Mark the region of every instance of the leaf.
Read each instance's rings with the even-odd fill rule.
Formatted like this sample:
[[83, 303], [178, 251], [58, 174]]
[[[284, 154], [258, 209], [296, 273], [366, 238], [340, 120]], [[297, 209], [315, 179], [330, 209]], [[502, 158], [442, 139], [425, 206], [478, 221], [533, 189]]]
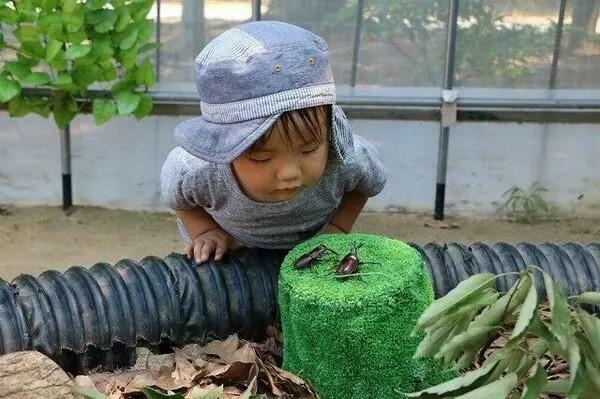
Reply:
[[575, 297], [577, 301], [577, 302], [600, 306], [600, 292], [585, 292]]
[[552, 315], [552, 322], [549, 329], [558, 340], [562, 348], [566, 350], [568, 343], [568, 338], [570, 334], [570, 314], [567, 301], [565, 295], [558, 286], [546, 272], [543, 272], [543, 276]]
[[12, 9], [7, 7], [4, 7], [0, 8], [0, 23], [10, 25], [14, 25], [17, 23], [18, 17], [17, 13]]
[[590, 388], [595, 392], [600, 392], [600, 370], [592, 365], [591, 361], [587, 359], [584, 359], [584, 371], [587, 380], [591, 386]]
[[111, 59], [114, 53], [114, 51], [111, 46], [111, 42], [108, 40], [98, 39], [92, 42], [92, 48], [89, 55], [90, 55], [97, 59], [101, 62], [107, 62], [107, 61], [112, 63]]
[[10, 117], [17, 117], [26, 115], [31, 112], [33, 112], [43, 117], [47, 118], [50, 113], [51, 104], [49, 100], [45, 98], [33, 97], [35, 98], [17, 96], [12, 99], [8, 104], [8, 109]]
[[78, 8], [77, 0], [63, 0], [62, 3], [62, 8], [64, 12], [68, 14], [72, 14], [76, 12]]
[[579, 308], [577, 311], [582, 327], [593, 351], [596, 358], [600, 360], [600, 320], [598, 317], [591, 315], [583, 310]]
[[561, 379], [559, 380], [549, 380], [546, 385], [542, 391], [544, 393], [549, 393], [553, 394], [564, 395], [568, 394], [569, 388], [569, 381]]
[[254, 376], [247, 388], [239, 397], [239, 399], [249, 399], [254, 389], [254, 386], [256, 382], [256, 376]]
[[49, 62], [50, 61], [56, 56], [61, 49], [64, 43], [60, 41], [55, 39], [51, 39], [48, 44], [46, 48], [46, 55], [45, 60]]
[[164, 393], [150, 387], [144, 387], [140, 389], [145, 395], [147, 399], [162, 399], [166, 398], [173, 399], [185, 399], [183, 395], [179, 393], [167, 392], [169, 393]]
[[[84, 5], [80, 3], [75, 5], [75, 7], [72, 13], [67, 13], [63, 14], [63, 17], [66, 30], [69, 33], [73, 33], [81, 31], [83, 26], [84, 26], [86, 13], [82, 6]], [[63, 10], [65, 9], [65, 5], [69, 2], [65, 2], [63, 5]]]
[[153, 37], [155, 30], [155, 25], [153, 21], [148, 19], [141, 21], [137, 22], [139, 30], [138, 38], [138, 42], [145, 43], [149, 41]]
[[9, 79], [1, 73], [0, 76], [0, 102], [6, 102], [10, 100], [21, 92], [21, 86], [17, 81]]
[[118, 17], [116, 22], [114, 26], [114, 30], [117, 32], [122, 32], [129, 24], [131, 20], [131, 15], [128, 9], [126, 8], [121, 8], [119, 9], [118, 10]]
[[116, 111], [116, 107], [113, 100], [95, 99], [94, 98], [92, 108], [95, 121], [98, 126], [105, 123], [113, 117]]
[[[464, 332], [469, 326], [472, 322], [472, 319], [476, 311], [471, 310], [471, 311], [464, 314], [464, 316], [458, 319], [458, 322], [455, 327], [451, 332], [450, 337], [454, 337]], [[450, 367], [451, 363], [456, 360], [456, 358], [459, 354], [460, 348], [456, 349], [457, 350], [447, 352], [443, 357], [443, 361], [444, 367]], [[456, 367], [459, 367], [457, 363]]]
[[469, 389], [479, 387], [488, 375], [493, 372], [497, 364], [497, 360], [496, 362], [491, 362], [478, 369], [473, 370], [451, 380], [418, 392], [412, 393], [405, 393], [406, 396], [411, 397], [434, 398], [442, 395], [447, 396], [456, 396], [468, 391]]
[[537, 399], [542, 391], [547, 382], [547, 375], [545, 369], [538, 363], [533, 374], [527, 381], [525, 384], [521, 399]]
[[135, 28], [129, 31], [127, 35], [122, 40], [119, 45], [120, 48], [124, 50], [128, 50], [129, 49], [134, 45], [139, 33], [139, 29]]
[[60, 93], [60, 92], [55, 95], [53, 105], [53, 110], [54, 118], [56, 123], [59, 128], [63, 128], [67, 126], [70, 122], [77, 114], [77, 105], [73, 98], [66, 93]]
[[135, 21], [139, 21], [145, 19], [152, 7], [154, 0], [141, 0], [137, 2], [132, 4], [131, 3], [132, 17]]
[[580, 349], [575, 338], [573, 337], [569, 337], [568, 344], [568, 360], [570, 380], [570, 393], [582, 387], [578, 383], [579, 387], [575, 384], [579, 376], [580, 371], [581, 356]]
[[115, 97], [117, 101], [117, 107], [119, 115], [127, 115], [132, 113], [136, 109], [140, 102], [141, 98], [138, 94], [132, 92], [126, 91], [115, 93]]
[[44, 58], [46, 53], [46, 51], [44, 47], [38, 42], [24, 42], [21, 46], [22, 53], [27, 56], [29, 56], [33, 58]]
[[507, 341], [505, 345], [491, 353], [484, 361], [481, 367], [486, 367], [492, 364], [496, 364], [494, 371], [487, 376], [483, 383], [495, 380], [504, 374], [507, 366], [515, 362], [518, 357], [519, 360], [522, 352], [523, 352], [519, 346], [519, 341]]
[[101, 78], [102, 70], [96, 65], [90, 65], [88, 66], [76, 66], [72, 72], [72, 76], [74, 83], [81, 87], [86, 87], [90, 85]]
[[14, 28], [13, 35], [21, 42], [38, 42], [40, 33], [37, 28], [33, 26], [29, 25], [20, 24], [15, 30]]
[[526, 331], [530, 324], [535, 312], [537, 308], [537, 292], [536, 288], [534, 284], [532, 284], [527, 295], [523, 304], [520, 311], [519, 316], [515, 325], [512, 333], [509, 339], [514, 339], [518, 337]]
[[35, 86], [44, 85], [51, 82], [51, 78], [47, 73], [43, 72], [33, 72], [30, 74], [22, 79], [22, 83]]
[[14, 76], [21, 79], [30, 74], [32, 69], [26, 64], [22, 62], [18, 61], [10, 61], [6, 62], [4, 70], [10, 72]]
[[500, 325], [504, 317], [513, 313], [515, 309], [521, 305], [525, 299], [529, 291], [532, 284], [532, 280], [531, 275], [528, 273], [522, 276], [511, 288], [508, 292], [487, 308], [482, 311], [475, 319], [478, 325]]
[[83, 57], [88, 54], [91, 50], [91, 46], [86, 44], [84, 45], [78, 44], [70, 47], [66, 50], [65, 54], [65, 58], [68, 60], [72, 60]]
[[442, 314], [449, 311], [458, 305], [466, 301], [471, 297], [482, 290], [489, 287], [494, 283], [496, 276], [489, 273], [483, 273], [474, 275], [459, 283], [456, 287], [443, 297], [433, 302], [423, 313], [420, 317], [411, 335], [414, 335], [415, 331], [426, 327], [434, 323], [437, 318]]
[[156, 82], [154, 71], [154, 68], [151, 62], [147, 58], [139, 65], [136, 71], [136, 82], [138, 85], [153, 86]]
[[88, 37], [87, 36], [85, 32], [85, 31], [78, 30], [80, 31], [71, 32], [67, 34], [67, 38], [69, 42], [71, 42], [72, 45], [76, 44], [80, 44], [85, 41], [86, 41]]
[[455, 350], [459, 353], [469, 351], [474, 348], [478, 348], [488, 341], [491, 337], [492, 333], [499, 328], [496, 326], [485, 326], [481, 327], [475, 326], [470, 326], [467, 330], [451, 339], [450, 341], [445, 343], [435, 357], [439, 358], [448, 353], [454, 352]]
[[47, 38], [61, 41], [63, 42], [67, 40], [63, 31], [63, 20], [60, 14], [50, 12], [47, 14], [43, 14], [39, 16], [37, 20], [36, 25], [41, 32], [47, 36]]
[[425, 336], [419, 344], [412, 358], [421, 358], [433, 355], [439, 350], [449, 337], [456, 326], [460, 322], [460, 318], [456, 319], [450, 319], [444, 316], [440, 319], [442, 323], [436, 323], [433, 328], [427, 332]]
[[92, 12], [87, 16], [88, 22], [94, 25], [94, 29], [96, 32], [103, 33], [109, 32], [113, 27], [117, 20], [118, 16], [117, 11], [108, 9], [104, 9]]
[[98, 10], [103, 8], [103, 7], [107, 2], [107, 0], [87, 0], [86, 5], [86, 7], [90, 9], [91, 10]]
[[95, 389], [91, 388], [86, 388], [78, 386], [74, 386], [70, 388], [73, 394], [81, 396], [86, 399], [109, 399], [109, 397], [103, 394]]
[[455, 399], [479, 399], [483, 398], [488, 399], [506, 399], [516, 386], [517, 384], [517, 378], [516, 374], [512, 373], [496, 381], [476, 389], [468, 393], [455, 397]]
[[219, 399], [223, 393], [223, 385], [215, 387], [204, 388], [206, 387], [195, 386], [188, 395], [190, 396], [190, 399]]
[[138, 49], [138, 54], [141, 54], [147, 51], [155, 50], [156, 49], [161, 47], [161, 44], [157, 43], [147, 43], [143, 45]]
[[137, 120], [140, 120], [146, 116], [149, 115], [153, 108], [153, 102], [152, 97], [148, 94], [140, 94], [140, 101], [137, 107], [133, 113]]
[[136, 59], [138, 54], [137, 51], [136, 47], [132, 47], [131, 49], [127, 50], [120, 50], [117, 54], [117, 58], [120, 62], [124, 68], [129, 69], [135, 66]]

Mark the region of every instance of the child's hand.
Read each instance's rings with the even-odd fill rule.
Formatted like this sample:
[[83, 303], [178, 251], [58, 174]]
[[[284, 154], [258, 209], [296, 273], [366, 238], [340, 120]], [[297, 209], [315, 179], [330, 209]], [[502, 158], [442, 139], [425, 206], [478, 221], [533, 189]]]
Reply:
[[219, 227], [204, 233], [192, 240], [192, 242], [186, 246], [186, 252], [189, 259], [195, 258], [195, 262], [199, 264], [208, 260], [211, 254], [214, 252], [214, 258], [216, 261], [221, 260], [228, 249], [236, 244], [232, 237]]

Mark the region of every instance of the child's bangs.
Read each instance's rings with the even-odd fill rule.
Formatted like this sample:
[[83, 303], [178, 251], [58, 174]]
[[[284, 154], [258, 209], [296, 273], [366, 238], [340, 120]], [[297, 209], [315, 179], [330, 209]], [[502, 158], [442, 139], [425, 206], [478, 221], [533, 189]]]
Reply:
[[326, 141], [328, 136], [331, 124], [331, 105], [319, 106], [289, 111], [282, 114], [267, 133], [256, 143], [254, 147], [259, 147], [265, 143], [270, 138], [272, 134], [278, 134], [285, 143], [291, 147], [293, 143], [292, 137], [300, 137], [304, 144], [315, 142], [320, 144]]

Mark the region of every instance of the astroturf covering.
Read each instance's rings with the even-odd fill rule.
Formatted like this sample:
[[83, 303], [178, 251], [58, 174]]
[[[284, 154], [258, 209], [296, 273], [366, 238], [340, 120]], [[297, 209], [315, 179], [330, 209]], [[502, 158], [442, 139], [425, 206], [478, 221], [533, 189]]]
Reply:
[[[406, 244], [386, 237], [363, 234], [330, 234], [318, 236], [297, 246], [286, 257], [281, 268], [278, 299], [280, 307], [283, 336], [283, 368], [297, 374], [311, 382], [324, 399], [403, 397], [398, 392], [410, 392], [441, 382], [440, 370], [432, 361], [413, 360], [412, 356], [422, 336], [410, 337], [410, 333], [421, 313], [433, 301], [433, 293], [428, 274], [417, 251]], [[342, 281], [332, 274], [332, 269], [353, 246], [362, 243], [357, 255], [361, 261], [379, 263], [363, 265], [360, 270], [361, 276]], [[294, 261], [321, 243], [336, 251], [338, 255], [326, 253], [316, 265], [306, 270], [293, 269]]]

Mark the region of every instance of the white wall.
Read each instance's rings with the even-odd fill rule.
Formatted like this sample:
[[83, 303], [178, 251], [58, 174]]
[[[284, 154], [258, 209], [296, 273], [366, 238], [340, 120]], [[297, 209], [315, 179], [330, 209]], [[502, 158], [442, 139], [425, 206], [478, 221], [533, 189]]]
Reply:
[[[448, 213], [493, 215], [504, 191], [514, 184], [525, 186], [538, 180], [550, 190], [547, 197], [560, 211], [585, 215], [600, 214], [600, 125], [573, 124], [461, 123], [451, 129], [449, 151], [446, 203]], [[74, 199], [75, 204], [130, 209], [163, 210], [159, 195], [159, 172], [165, 156], [174, 145], [172, 134], [175, 124], [189, 117], [150, 117], [138, 122], [133, 118], [119, 117], [100, 127], [95, 127], [91, 115], [77, 116], [71, 127], [72, 164]], [[389, 172], [388, 183], [383, 192], [368, 203], [371, 210], [432, 210], [434, 200], [439, 124], [435, 122], [364, 120], [353, 120], [356, 131], [376, 145]], [[5, 111], [0, 116], [0, 202], [20, 205], [41, 204], [57, 205], [61, 203], [61, 182], [59, 138], [53, 123], [35, 115], [11, 119]]]

